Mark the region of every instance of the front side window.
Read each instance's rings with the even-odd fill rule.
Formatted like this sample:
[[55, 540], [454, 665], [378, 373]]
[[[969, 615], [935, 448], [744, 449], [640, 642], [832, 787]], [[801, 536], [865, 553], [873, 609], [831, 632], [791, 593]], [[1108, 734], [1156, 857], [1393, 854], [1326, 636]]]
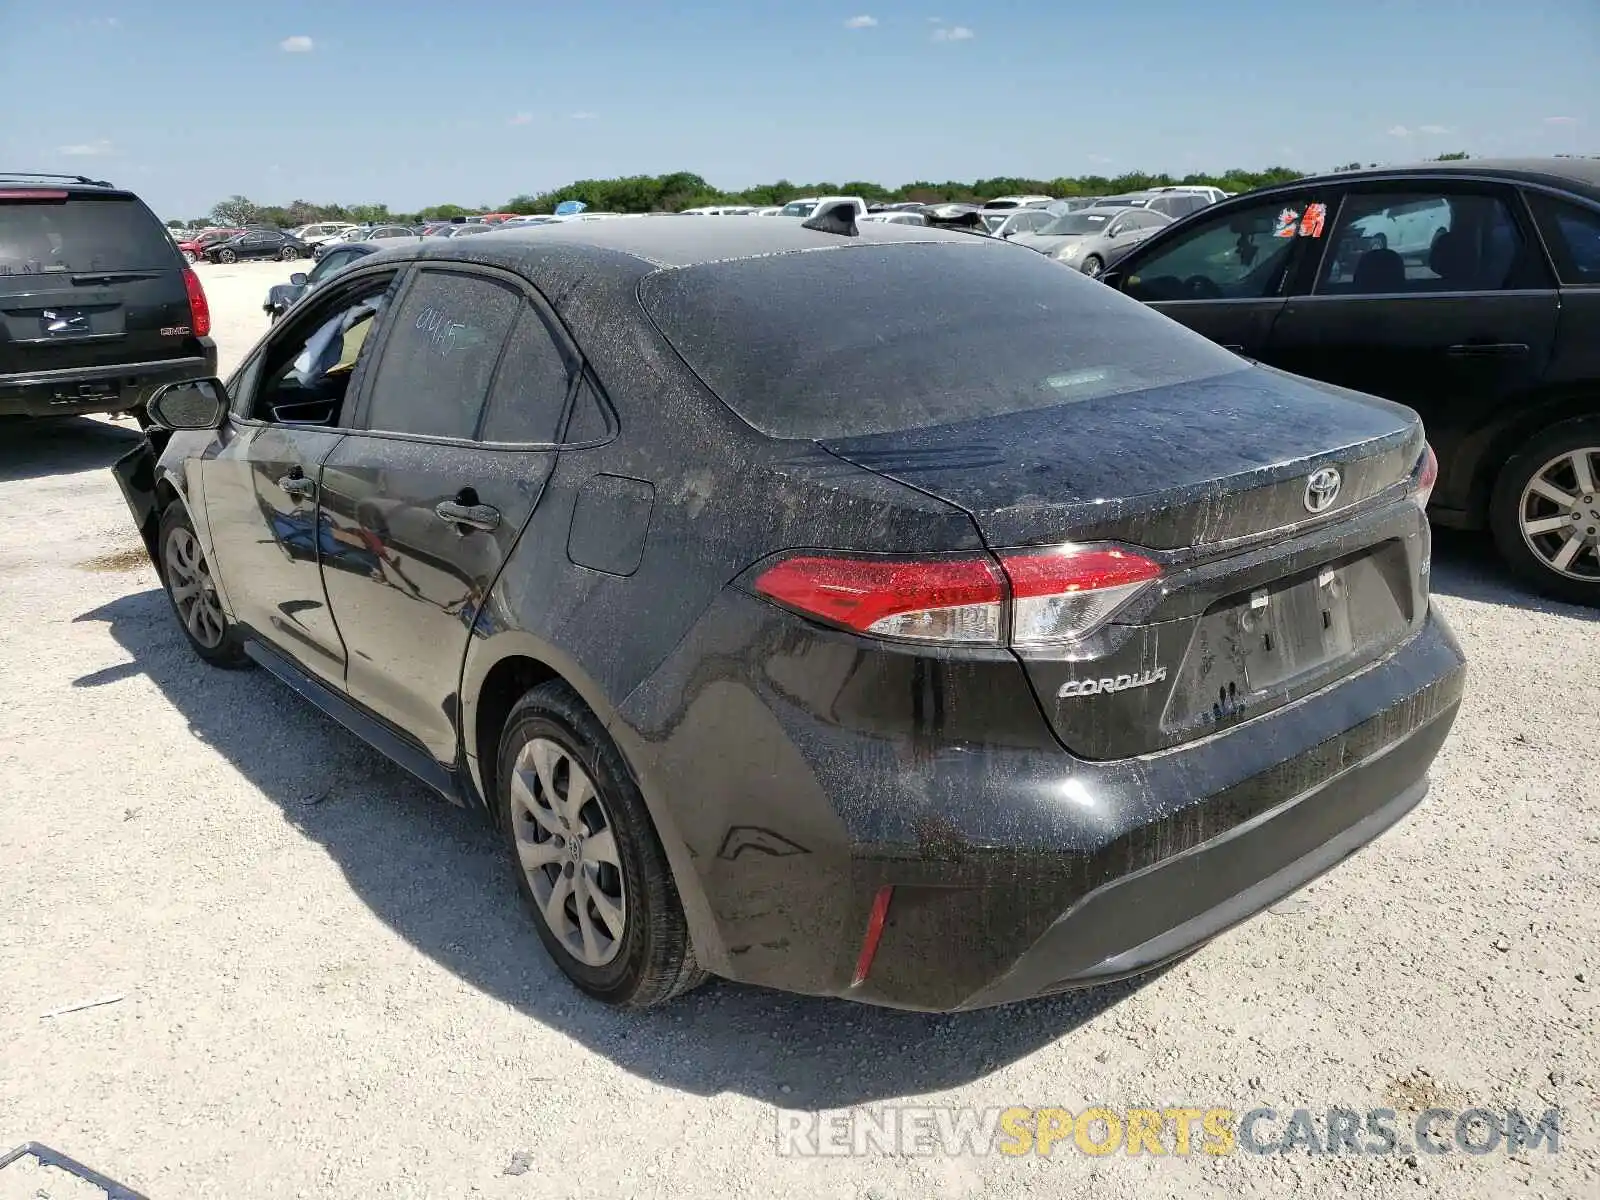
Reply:
[[1296, 243], [1322, 237], [1327, 206], [1314, 196], [1267, 199], [1193, 225], [1184, 235], [1169, 240], [1129, 267], [1124, 291], [1138, 300], [1153, 301], [1265, 298], [1279, 294]]
[[1316, 292], [1337, 295], [1395, 294], [1495, 290], [1509, 286], [1523, 247], [1523, 237], [1506, 203], [1499, 196], [1478, 192], [1436, 191], [1351, 193], [1346, 199], [1321, 267]]
[[1529, 192], [1528, 196], [1555, 262], [1558, 276], [1562, 283], [1570, 285], [1600, 284], [1600, 210], [1587, 208], [1540, 193]]
[[375, 372], [365, 427], [378, 431], [467, 439], [473, 438], [491, 379], [507, 338], [524, 302], [522, 295], [508, 284], [481, 276], [445, 271], [426, 271], [410, 288], [395, 314], [394, 327]]
[[[383, 280], [316, 313], [272, 341], [261, 358], [263, 383], [249, 400], [248, 415], [257, 420], [284, 424], [336, 426], [342, 423], [345, 402], [353, 377], [383, 313], [388, 306], [390, 280]], [[254, 373], [247, 386], [255, 388]]]

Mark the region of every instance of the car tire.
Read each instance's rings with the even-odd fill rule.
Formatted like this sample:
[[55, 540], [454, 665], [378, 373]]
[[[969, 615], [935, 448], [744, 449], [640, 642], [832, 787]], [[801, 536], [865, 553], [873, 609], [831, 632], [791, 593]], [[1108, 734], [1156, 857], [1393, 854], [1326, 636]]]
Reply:
[[237, 261], [237, 256], [236, 252], [230, 249], [225, 249], [217, 252], [216, 261], [225, 264], [231, 264]]
[[1080, 266], [1080, 271], [1091, 278], [1099, 278], [1105, 268], [1104, 260], [1097, 255], [1088, 255]]
[[298, 251], [294, 247], [288, 246], [284, 246], [280, 252], [279, 257], [281, 261], [292, 261], [299, 257]]
[[1386, 234], [1380, 232], [1373, 235], [1370, 241], [1370, 250], [1375, 251], [1381, 251], [1389, 249]]
[[187, 264], [192, 265], [199, 261], [199, 255], [192, 251], [184, 250], [182, 256]]
[[[508, 715], [499, 746], [495, 777], [500, 823], [509, 844], [518, 890], [529, 908], [542, 943], [564, 974], [585, 994], [618, 1008], [643, 1009], [663, 1004], [701, 984], [707, 977], [697, 964], [672, 873], [642, 797], [620, 753], [599, 720], [566, 684], [556, 680], [528, 691]], [[576, 787], [583, 792], [575, 810], [569, 807]]]
[[165, 590], [181, 628], [195, 653], [208, 664], [229, 669], [248, 666], [250, 661], [243, 651], [243, 640], [237, 627], [223, 611], [205, 555], [183, 502], [175, 500], [160, 515], [156, 547], [159, 570]]
[[[1523, 579], [1547, 596], [1572, 603], [1600, 607], [1600, 419], [1588, 418], [1560, 423], [1531, 438], [1500, 470], [1490, 500], [1490, 524], [1499, 553]], [[1580, 490], [1580, 469], [1587, 472], [1590, 490]], [[1551, 494], [1567, 497], [1572, 504], [1557, 504]]]

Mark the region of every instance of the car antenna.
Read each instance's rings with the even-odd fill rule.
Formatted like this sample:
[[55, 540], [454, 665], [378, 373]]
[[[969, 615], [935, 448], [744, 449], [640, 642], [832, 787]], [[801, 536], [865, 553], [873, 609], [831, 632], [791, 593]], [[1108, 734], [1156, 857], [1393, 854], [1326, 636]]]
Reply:
[[803, 228], [822, 232], [852, 237], [859, 236], [859, 231], [855, 221], [856, 209], [853, 204], [845, 202], [835, 202], [801, 223]]

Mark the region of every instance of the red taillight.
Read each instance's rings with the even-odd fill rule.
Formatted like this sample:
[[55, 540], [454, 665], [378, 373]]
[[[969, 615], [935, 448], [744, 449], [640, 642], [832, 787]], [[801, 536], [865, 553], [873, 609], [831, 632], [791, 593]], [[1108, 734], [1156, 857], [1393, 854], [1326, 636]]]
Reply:
[[211, 317], [208, 303], [199, 278], [192, 268], [185, 266], [182, 271], [188, 298], [191, 316], [190, 324], [193, 336], [207, 336], [211, 329]]
[[1018, 646], [1044, 646], [1079, 640], [1095, 630], [1161, 574], [1161, 565], [1132, 551], [1115, 548], [1066, 548], [1051, 553], [1027, 552], [1001, 553], [1001, 562], [1013, 588], [1011, 643]]
[[1438, 463], [1436, 455], [1430, 444], [1425, 443], [1424, 452], [1413, 472], [1411, 484], [1412, 498], [1418, 507], [1425, 510], [1438, 477]]
[[62, 201], [67, 200], [68, 194], [65, 190], [49, 189], [33, 189], [0, 189], [0, 202], [17, 201], [37, 201], [41, 200]]
[[1079, 640], [1095, 630], [1161, 574], [1161, 565], [1132, 551], [1118, 548], [1067, 548], [1000, 553], [999, 568], [988, 558], [974, 557], [904, 561], [804, 556], [787, 559], [764, 571], [755, 582], [757, 592], [809, 616], [865, 634], [946, 644], [999, 645], [1005, 642], [1008, 616], [1010, 644], [1024, 647], [1052, 645]]
[[893, 891], [892, 884], [880, 888], [874, 898], [866, 930], [851, 983], [852, 987], [860, 986], [868, 977], [882, 936]]
[[803, 556], [787, 559], [763, 572], [755, 584], [757, 591], [793, 609], [858, 632], [927, 641], [999, 644], [1004, 593], [1003, 582], [989, 559], [972, 558], [899, 561]]

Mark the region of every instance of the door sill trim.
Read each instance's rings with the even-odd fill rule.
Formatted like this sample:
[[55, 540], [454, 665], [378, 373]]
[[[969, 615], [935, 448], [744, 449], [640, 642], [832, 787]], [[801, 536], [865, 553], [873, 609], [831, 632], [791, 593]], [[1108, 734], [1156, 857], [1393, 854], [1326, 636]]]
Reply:
[[256, 636], [244, 641], [243, 651], [255, 662], [314, 706], [457, 806], [466, 807], [458, 772], [441, 764], [427, 751], [403, 733], [307, 673], [282, 653]]

